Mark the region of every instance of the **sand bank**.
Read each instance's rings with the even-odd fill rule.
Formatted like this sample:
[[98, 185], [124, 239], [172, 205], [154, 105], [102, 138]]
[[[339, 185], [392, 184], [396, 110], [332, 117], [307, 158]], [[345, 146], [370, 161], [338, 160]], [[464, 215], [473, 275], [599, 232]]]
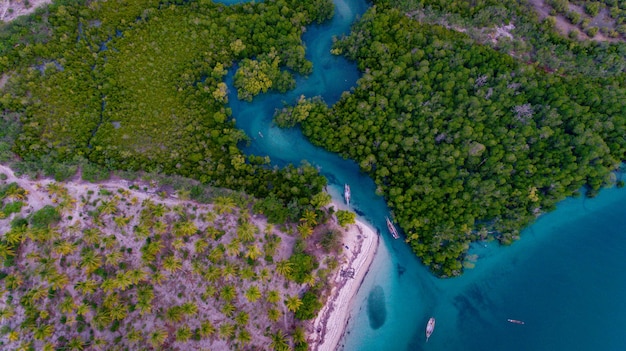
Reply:
[[[357, 221], [356, 224], [350, 226], [344, 235], [343, 244], [343, 254], [340, 258], [340, 268], [330, 282], [333, 286], [327, 302], [313, 322], [313, 327], [309, 337], [309, 344], [310, 350], [321, 351], [325, 350], [334, 351], [345, 331], [354, 299], [372, 262], [378, 247], [380, 238], [377, 232], [363, 222]], [[354, 277], [350, 278], [341, 273], [354, 269]]]

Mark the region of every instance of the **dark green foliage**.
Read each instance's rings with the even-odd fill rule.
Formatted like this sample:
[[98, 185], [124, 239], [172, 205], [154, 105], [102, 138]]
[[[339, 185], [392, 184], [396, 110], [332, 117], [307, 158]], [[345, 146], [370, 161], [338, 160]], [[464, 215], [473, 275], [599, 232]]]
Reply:
[[289, 258], [289, 262], [293, 263], [293, 270], [289, 277], [291, 279], [300, 284], [304, 283], [309, 275], [318, 267], [318, 263], [314, 256], [309, 255], [305, 253], [295, 253]]
[[256, 202], [253, 207], [253, 212], [266, 216], [269, 222], [277, 224], [282, 224], [286, 222], [289, 214], [287, 209], [281, 201], [271, 194], [270, 196]]
[[307, 291], [303, 296], [301, 300], [302, 304], [295, 313], [295, 317], [300, 320], [307, 320], [315, 318], [317, 315], [317, 313], [322, 306], [322, 304], [319, 300], [318, 296], [312, 291]]
[[[17, 24], [0, 28], [0, 38], [7, 38], [6, 44], [25, 43], [30, 45], [6, 46], [4, 41], [0, 46], [0, 74], [11, 69], [14, 73], [0, 95], [0, 106], [4, 114], [0, 124], [0, 160], [13, 156], [8, 151], [11, 147], [23, 160], [16, 167], [20, 172], [35, 176], [42, 174], [62, 180], [72, 176], [81, 164], [84, 178], [93, 181], [105, 179], [109, 170], [142, 171], [180, 175], [197, 179], [203, 183], [247, 192], [261, 198], [272, 195], [287, 212], [276, 220], [296, 219], [313, 196], [321, 192], [325, 182], [314, 167], [306, 166], [281, 170], [269, 169], [265, 158], [247, 160], [237, 146], [248, 139], [235, 125], [228, 108], [224, 76], [235, 61], [241, 62], [236, 81], [242, 97], [247, 98], [267, 89], [285, 91], [295, 86], [292, 73], [309, 74], [313, 67], [306, 57], [301, 37], [304, 26], [329, 19], [334, 11], [330, 0], [301, 1], [281, 0], [227, 6], [207, 1], [180, 1], [140, 0], [130, 2], [98, 2], [85, 7], [83, 2], [64, 2], [63, 6], [54, 5], [31, 18], [28, 26]], [[247, 81], [256, 83], [261, 72], [272, 82], [258, 90], [245, 88]]]
[[[626, 96], [622, 79], [614, 81], [552, 75], [517, 63], [510, 57], [474, 43], [468, 36], [439, 27], [423, 25], [411, 20], [399, 11], [372, 8], [353, 29], [353, 34], [337, 44], [335, 49], [357, 61], [360, 69], [365, 71], [356, 88], [325, 113], [323, 108], [300, 121], [304, 134], [317, 144], [357, 161], [362, 170], [370, 174], [387, 200], [411, 247], [433, 271], [444, 276], [459, 275], [462, 269], [461, 261], [471, 241], [479, 238], [478, 229], [484, 225], [497, 232], [501, 242], [508, 243], [518, 237], [520, 229], [543, 211], [553, 208], [554, 204], [586, 184], [595, 191], [608, 181], [610, 172], [625, 158], [626, 147], [623, 97]], [[281, 112], [289, 115], [297, 107]]]
[[110, 171], [109, 171], [102, 167], [94, 164], [86, 162], [87, 163], [82, 164], [81, 169], [81, 176], [83, 180], [90, 182], [96, 182], [103, 181], [108, 179], [110, 175]]
[[8, 216], [13, 213], [19, 213], [24, 205], [25, 204], [21, 201], [14, 201], [16, 202], [11, 202], [6, 204], [2, 210], [3, 213], [7, 216]]
[[344, 227], [350, 224], [354, 224], [355, 223], [356, 215], [354, 212], [343, 210], [338, 210], [336, 213], [337, 220], [340, 226]]
[[342, 233], [338, 231], [334, 230], [327, 230], [323, 235], [320, 241], [320, 244], [325, 251], [328, 252], [335, 251], [339, 249], [341, 245], [341, 237]]
[[56, 208], [49, 205], [47, 205], [42, 208], [36, 212], [31, 215], [30, 219], [30, 223], [33, 228], [38, 229], [42, 229], [47, 228], [51, 225], [55, 224], [62, 219]]

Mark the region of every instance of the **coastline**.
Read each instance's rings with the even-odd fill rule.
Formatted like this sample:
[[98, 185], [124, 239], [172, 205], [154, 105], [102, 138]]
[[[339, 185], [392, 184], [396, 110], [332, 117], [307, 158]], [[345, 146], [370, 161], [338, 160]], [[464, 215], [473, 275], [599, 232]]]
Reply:
[[[357, 220], [355, 224], [349, 226], [343, 236], [343, 253], [340, 259], [340, 267], [330, 282], [332, 289], [327, 301], [313, 322], [308, 336], [309, 342], [309, 349], [316, 351], [335, 350], [345, 332], [350, 315], [350, 311], [353, 306], [355, 297], [369, 269], [380, 243], [380, 237], [375, 230], [364, 222]], [[341, 270], [354, 269], [354, 278], [342, 277]], [[331, 203], [335, 208], [339, 208], [336, 203]]]

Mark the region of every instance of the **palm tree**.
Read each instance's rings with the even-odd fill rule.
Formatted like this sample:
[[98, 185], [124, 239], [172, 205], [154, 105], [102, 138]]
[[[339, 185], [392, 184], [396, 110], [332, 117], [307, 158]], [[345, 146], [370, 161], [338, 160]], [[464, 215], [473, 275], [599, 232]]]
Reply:
[[264, 244], [264, 250], [266, 255], [269, 256], [274, 256], [279, 246], [281, 241], [280, 237], [274, 234], [273, 234], [266, 236], [266, 241]]
[[111, 307], [109, 312], [112, 319], [120, 321], [124, 319], [128, 314], [128, 309], [126, 305], [121, 303], [119, 303]]
[[207, 285], [204, 292], [203, 292], [201, 296], [203, 300], [213, 299], [215, 296], [217, 292], [217, 288], [215, 286], [211, 285]]
[[280, 300], [280, 294], [278, 291], [274, 290], [270, 290], [269, 292], [268, 290], [266, 297], [266, 301], [271, 304], [275, 304], [279, 302]]
[[235, 277], [237, 273], [238, 267], [234, 263], [228, 262], [226, 263], [225, 263], [222, 269], [222, 275], [226, 280], [231, 279]]
[[251, 260], [255, 260], [259, 258], [262, 254], [262, 252], [258, 245], [254, 244], [253, 245], [249, 245], [246, 252], [245, 257], [251, 259]]
[[221, 289], [220, 296], [224, 301], [231, 301], [235, 298], [236, 294], [236, 292], [235, 288], [231, 285], [226, 285]]
[[176, 238], [172, 243], [172, 247], [177, 251], [180, 251], [186, 244], [184, 240], [180, 238]]
[[141, 332], [142, 331], [137, 330], [133, 327], [131, 327], [131, 329], [126, 335], [126, 339], [132, 344], [136, 344], [143, 340], [143, 336]]
[[268, 317], [271, 321], [276, 322], [279, 320], [282, 315], [281, 311], [275, 308], [270, 308], [267, 313], [268, 315]]
[[229, 323], [224, 323], [220, 325], [219, 330], [219, 335], [225, 340], [227, 340], [233, 337], [235, 330], [235, 328], [233, 324]]
[[0, 243], [0, 259], [1, 257], [3, 261], [7, 259], [8, 257], [12, 257], [16, 255], [15, 254], [14, 248], [12, 245], [8, 245], [3, 243]]
[[63, 194], [67, 191], [61, 184], [54, 182], [50, 182], [46, 187], [47, 190], [50, 195], [54, 195], [59, 196]]
[[162, 264], [164, 269], [168, 271], [169, 272], [173, 273], [182, 268], [182, 261], [174, 255], [169, 255], [171, 256], [168, 256], [164, 259]]
[[225, 303], [222, 307], [221, 311], [225, 316], [230, 317], [232, 316], [235, 311], [235, 306], [230, 303]]
[[285, 305], [290, 311], [295, 312], [297, 311], [299, 307], [303, 304], [302, 300], [296, 295], [289, 297], [285, 300]]
[[265, 267], [261, 269], [258, 274], [259, 279], [263, 282], [266, 283], [271, 279], [271, 275], [269, 270]]
[[33, 333], [33, 337], [37, 340], [44, 340], [50, 337], [54, 332], [54, 326], [51, 324], [43, 324], [35, 329]]
[[246, 345], [250, 343], [252, 338], [251, 339], [251, 334], [246, 329], [242, 329], [237, 336], [237, 340], [243, 344], [244, 345]]
[[187, 237], [196, 234], [198, 230], [197, 226], [194, 223], [190, 221], [187, 221], [183, 222], [179, 222], [175, 223], [173, 232], [176, 236], [183, 237]]
[[77, 283], [76, 282], [75, 288], [83, 294], [89, 294], [95, 292], [98, 287], [98, 283], [94, 280], [90, 279], [91, 280], [81, 281]]
[[260, 291], [258, 287], [253, 285], [245, 292], [245, 296], [248, 301], [253, 303], [257, 301], [262, 296]]
[[206, 268], [205, 274], [204, 272], [203, 277], [209, 281], [210, 282], [214, 282], [218, 280], [221, 276], [221, 269], [215, 265], [211, 265]]
[[87, 274], [90, 274], [101, 266], [101, 257], [96, 253], [92, 250], [87, 250], [82, 256], [80, 266], [85, 269]]
[[245, 279], [243, 280], [248, 280], [252, 279], [256, 280], [255, 277], [255, 273], [252, 267], [248, 265], [240, 269], [240, 275], [239, 273], [240, 278]]
[[184, 342], [188, 341], [191, 337], [193, 333], [188, 325], [185, 324], [179, 328], [176, 333], [176, 341], [183, 342]]
[[170, 209], [162, 203], [159, 203], [152, 208], [152, 213], [155, 217], [159, 218], [170, 212]]
[[5, 190], [4, 196], [8, 199], [12, 199], [20, 201], [22, 201], [26, 199], [29, 192], [26, 190], [18, 186], [17, 183], [11, 183]]
[[142, 259], [144, 262], [151, 263], [156, 260], [156, 255], [160, 253], [163, 248], [165, 247], [162, 241], [160, 240], [154, 240], [142, 247], [141, 251], [142, 253]]
[[240, 251], [240, 243], [239, 239], [234, 238], [231, 242], [227, 243], [226, 250], [229, 255], [234, 257], [239, 255]]
[[295, 344], [302, 344], [306, 343], [306, 334], [304, 330], [301, 326], [297, 326], [299, 327], [296, 327], [292, 335], [293, 340]]
[[236, 206], [234, 200], [229, 196], [219, 196], [215, 198], [213, 205], [215, 210], [218, 214], [231, 213], [234, 209]]
[[53, 252], [61, 256], [65, 255], [69, 255], [73, 253], [76, 249], [77, 248], [75, 244], [65, 240], [59, 240], [54, 242], [53, 247]]
[[138, 284], [138, 283], [146, 280], [148, 275], [145, 271], [140, 268], [136, 268], [127, 272], [132, 283], [134, 284]]
[[164, 222], [160, 221], [156, 221], [153, 225], [152, 227], [156, 235], [157, 234], [164, 234], [167, 230], [167, 226]]
[[223, 245], [220, 244], [220, 245], [215, 248], [212, 250], [211, 251], [208, 258], [212, 263], [216, 263], [220, 261], [223, 257], [225, 252], [224, 249]]
[[300, 221], [304, 222], [310, 226], [315, 226], [317, 223], [317, 214], [313, 211], [309, 209], [306, 209], [303, 214], [303, 216]]
[[201, 323], [198, 333], [202, 338], [207, 338], [214, 334], [216, 330], [215, 327], [210, 320], [206, 320]]
[[75, 305], [74, 300], [71, 296], [66, 296], [64, 300], [59, 304], [59, 309], [62, 313], [67, 314], [73, 312], [76, 307], [76, 303]]
[[100, 285], [100, 289], [101, 289], [105, 292], [110, 292], [114, 291], [117, 285], [114, 278], [106, 278]]
[[258, 229], [257, 227], [248, 221], [244, 221], [237, 226], [237, 234], [239, 239], [243, 242], [250, 242], [254, 240], [254, 236]]
[[54, 290], [59, 290], [64, 288], [69, 282], [69, 277], [65, 274], [55, 274], [47, 281], [50, 283], [50, 287]]
[[249, 320], [249, 315], [245, 311], [241, 311], [236, 315], [234, 319], [236, 323], [239, 327], [244, 327], [248, 324]]
[[76, 307], [76, 314], [80, 316], [84, 316], [89, 312], [89, 308], [87, 304], [82, 303]]
[[313, 233], [313, 229], [306, 223], [303, 223], [299, 225], [298, 224], [297, 229], [303, 239], [305, 240], [310, 237]]
[[172, 322], [176, 322], [177, 323], [182, 321], [184, 317], [184, 313], [180, 306], [173, 306], [166, 311], [166, 319]]
[[88, 228], [83, 231], [83, 239], [87, 244], [92, 245], [98, 243], [100, 243], [101, 239], [101, 234], [102, 234], [98, 228]]
[[291, 262], [287, 260], [281, 260], [283, 261], [279, 261], [276, 265], [276, 272], [277, 272], [287, 278], [289, 278], [293, 272], [293, 268], [294, 264]]
[[285, 351], [289, 350], [289, 346], [287, 342], [285, 333], [281, 330], [277, 330], [277, 332], [275, 333], [270, 335], [271, 341], [270, 346], [273, 350], [278, 351]]
[[150, 334], [149, 338], [149, 342], [155, 349], [159, 349], [162, 344], [164, 343], [168, 336], [168, 332], [165, 329], [159, 328], [153, 330]]
[[150, 230], [149, 229], [145, 224], [140, 224], [142, 225], [139, 225], [134, 228], [134, 232], [136, 236], [143, 239], [143, 238], [147, 238], [150, 234]]
[[132, 285], [132, 280], [130, 276], [128, 271], [124, 272], [119, 272], [116, 274], [115, 281], [115, 286], [122, 291], [125, 291], [128, 287]]
[[182, 311], [188, 316], [194, 316], [196, 315], [198, 311], [198, 306], [193, 302], [190, 301], [183, 303], [181, 306]]
[[152, 275], [152, 281], [154, 284], [161, 285], [162, 281], [165, 279], [165, 275], [162, 272], [158, 271]]
[[98, 207], [98, 211], [103, 215], [114, 214], [118, 212], [118, 208], [117, 207], [118, 203], [114, 200], [109, 200], [111, 201], [102, 201], [101, 205]]
[[126, 227], [130, 222], [132, 219], [132, 217], [120, 216], [118, 216], [114, 218], [114, 223], [116, 224], [117, 228], [122, 229]]
[[79, 337], [81, 336], [77, 336], [73, 338], [68, 342], [67, 347], [68, 350], [79, 351], [83, 350], [85, 345], [84, 344], [83, 340]]
[[107, 254], [105, 260], [105, 264], [112, 266], [116, 266], [121, 262], [124, 257], [123, 253], [119, 251], [112, 251], [111, 253]]
[[201, 238], [197, 240], [194, 245], [196, 254], [203, 254], [208, 247], [209, 245], [207, 241]]

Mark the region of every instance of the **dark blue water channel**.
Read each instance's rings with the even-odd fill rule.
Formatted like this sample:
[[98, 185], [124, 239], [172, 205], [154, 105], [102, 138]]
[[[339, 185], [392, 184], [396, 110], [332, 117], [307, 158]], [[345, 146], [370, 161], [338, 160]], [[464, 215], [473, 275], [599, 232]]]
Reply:
[[[333, 36], [348, 33], [350, 24], [368, 8], [364, 0], [337, 0], [334, 20], [321, 26], [310, 26], [304, 36], [308, 59], [314, 63], [314, 72], [308, 77], [298, 77], [296, 89], [286, 94], [263, 94], [250, 103], [238, 101], [232, 85], [232, 71], [228, 78], [230, 106], [238, 125], [253, 139], [246, 153], [270, 157], [275, 166], [306, 161], [318, 167], [329, 180], [329, 192], [339, 200], [343, 183], [351, 183], [353, 204], [361, 219], [380, 229], [384, 239], [371, 268], [358, 294], [346, 335], [339, 346], [344, 350], [510, 350], [529, 351], [590, 350], [626, 350], [626, 189], [606, 189], [594, 200], [579, 198], [566, 200], [553, 212], [539, 218], [537, 222], [523, 232], [522, 239], [510, 247], [500, 247], [494, 243], [476, 243], [470, 252], [477, 257], [476, 268], [467, 270], [463, 277], [443, 280], [435, 278], [418, 262], [405, 244], [389, 238], [384, 229], [384, 216], [389, 212], [383, 200], [375, 194], [374, 182], [360, 172], [356, 164], [311, 145], [297, 129], [279, 129], [272, 125], [273, 112], [285, 103], [292, 104], [302, 95], [307, 97], [320, 96], [329, 104], [336, 102], [342, 93], [356, 85], [359, 74], [354, 64], [329, 53]], [[424, 329], [429, 316], [437, 317], [437, 326], [429, 342], [425, 342]], [[525, 321], [524, 325], [508, 323], [509, 318]], [[225, 3], [238, 3], [243, 1], [232, 0]]]

